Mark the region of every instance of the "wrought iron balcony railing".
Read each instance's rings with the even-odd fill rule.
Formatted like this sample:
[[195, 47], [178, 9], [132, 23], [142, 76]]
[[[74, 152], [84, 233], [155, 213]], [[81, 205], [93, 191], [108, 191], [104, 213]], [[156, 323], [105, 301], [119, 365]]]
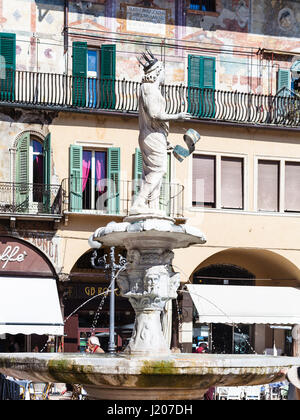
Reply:
[[58, 185], [31, 184], [27, 183], [18, 183], [0, 182], [0, 214], [4, 214], [43, 215], [55, 215], [57, 216], [62, 215], [62, 201], [63, 197], [62, 186]]
[[[130, 181], [102, 179], [101, 181], [89, 178], [65, 178], [62, 183], [62, 188], [65, 194], [64, 203], [64, 210], [73, 213], [84, 213], [104, 215], [116, 215], [125, 216], [129, 214], [133, 202], [139, 190], [142, 180]], [[178, 218], [183, 217], [184, 209], [184, 186], [174, 183], [163, 183], [161, 188], [160, 203], [160, 211], [164, 214], [171, 217]]]
[[[132, 81], [75, 77], [61, 74], [39, 73], [23, 71], [12, 71], [7, 73], [7, 80], [0, 80], [0, 104], [18, 104], [22, 106], [39, 107], [48, 109], [69, 110], [112, 111], [131, 113], [138, 113], [138, 101], [141, 83]], [[300, 125], [300, 99], [296, 96], [287, 96], [252, 94], [234, 91], [192, 88], [181, 85], [166, 85], [161, 88], [166, 100], [166, 111], [171, 114], [184, 111], [189, 112], [194, 119], [261, 125], [285, 126], [296, 127]]]

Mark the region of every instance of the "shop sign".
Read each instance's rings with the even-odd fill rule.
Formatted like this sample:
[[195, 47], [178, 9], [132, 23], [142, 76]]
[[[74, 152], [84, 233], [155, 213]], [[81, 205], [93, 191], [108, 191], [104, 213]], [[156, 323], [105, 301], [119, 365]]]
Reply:
[[19, 274], [23, 276], [33, 274], [31, 275], [53, 276], [53, 271], [46, 257], [44, 257], [30, 244], [22, 241], [16, 238], [4, 236], [0, 236], [0, 272], [7, 274], [10, 273]]
[[2, 266], [0, 264], [0, 269], [5, 269], [9, 263], [13, 263], [15, 262], [20, 264], [24, 261], [27, 255], [27, 251], [21, 251], [19, 246], [13, 246], [15, 247], [8, 245], [4, 250], [2, 254], [0, 254], [0, 259]]
[[[100, 294], [108, 292], [109, 290], [108, 286], [103, 284], [77, 284], [75, 285], [68, 285], [66, 289], [68, 298], [75, 299], [91, 298]], [[115, 293], [116, 296], [120, 296], [120, 290], [116, 288]]]
[[45, 233], [37, 232], [27, 232], [23, 231], [25, 232], [20, 232], [20, 236], [25, 240], [31, 243], [36, 247], [40, 249], [42, 252], [46, 254], [55, 267], [57, 272], [59, 272], [61, 264], [59, 256], [59, 246], [61, 238], [56, 235], [54, 237], [52, 233], [44, 232]]

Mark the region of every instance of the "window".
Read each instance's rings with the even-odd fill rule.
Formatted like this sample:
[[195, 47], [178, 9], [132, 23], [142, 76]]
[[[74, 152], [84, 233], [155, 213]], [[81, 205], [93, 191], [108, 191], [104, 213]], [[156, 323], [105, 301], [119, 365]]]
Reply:
[[206, 11], [210, 11], [215, 12], [216, 10], [216, 4], [215, 0], [190, 0], [190, 4], [189, 9], [192, 10]]
[[291, 161], [286, 159], [274, 160], [258, 159], [257, 164], [258, 171], [257, 178], [257, 211], [288, 212], [300, 212], [300, 161]]
[[[29, 178], [30, 182], [34, 185], [40, 185], [44, 183], [44, 166], [43, 161], [44, 159], [43, 146], [41, 142], [34, 139], [30, 141], [29, 157]], [[33, 202], [42, 202], [42, 190], [38, 188], [37, 189], [33, 188]]]
[[188, 112], [195, 116], [209, 118], [213, 118], [215, 114], [215, 95], [214, 91], [215, 87], [215, 57], [206, 57], [189, 55], [188, 60]]
[[216, 207], [216, 184], [215, 180], [216, 176], [216, 157], [207, 155], [193, 155], [193, 195], [192, 199], [193, 203], [193, 206], [200, 206], [212, 208]]
[[198, 207], [232, 209], [238, 209], [240, 210], [244, 208], [244, 158], [230, 156], [193, 154], [193, 174], [192, 197], [192, 202], [193, 206]]
[[106, 44], [97, 49], [95, 48], [88, 48], [87, 42], [73, 42], [73, 105], [81, 107], [103, 108], [108, 109], [114, 109], [116, 100], [115, 93], [115, 78], [116, 56], [116, 50], [115, 45], [110, 45]]
[[285, 162], [285, 206], [284, 210], [288, 212], [300, 212], [300, 162]]
[[244, 205], [243, 204], [243, 159], [239, 158], [227, 157], [221, 157], [221, 194], [222, 200], [221, 204], [222, 208], [233, 209], [243, 209]]
[[105, 203], [101, 202], [101, 198], [107, 190], [106, 180], [107, 178], [107, 153], [103, 151], [99, 151], [83, 150], [82, 171], [82, 209], [105, 209]]
[[87, 102], [89, 107], [96, 107], [97, 103], [97, 81], [100, 77], [99, 70], [100, 72], [100, 61], [99, 56], [100, 50], [94, 50], [88, 49], [87, 54], [87, 71], [88, 83]]
[[16, 153], [16, 199], [19, 210], [24, 210], [34, 203], [42, 203], [44, 210], [50, 206], [51, 163], [51, 138], [50, 134], [42, 141], [29, 133], [24, 133], [18, 143]]
[[259, 160], [258, 163], [258, 210], [263, 211], [279, 211], [279, 190], [280, 168], [280, 162], [276, 161], [268, 160]]
[[120, 205], [120, 148], [110, 148], [106, 151], [83, 149], [82, 146], [72, 145], [70, 148], [70, 211], [95, 210], [111, 214], [118, 214]]

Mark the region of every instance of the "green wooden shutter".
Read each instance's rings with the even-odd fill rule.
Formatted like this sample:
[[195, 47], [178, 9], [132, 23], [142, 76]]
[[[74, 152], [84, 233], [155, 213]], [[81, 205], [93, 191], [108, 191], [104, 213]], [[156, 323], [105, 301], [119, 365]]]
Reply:
[[213, 118], [215, 114], [215, 95], [214, 91], [215, 87], [215, 58], [189, 55], [188, 60], [188, 103], [189, 105], [188, 110], [192, 115], [209, 118]]
[[171, 197], [170, 183], [171, 179], [171, 156], [168, 152], [168, 160], [167, 173], [164, 175], [161, 188], [160, 199], [159, 198], [160, 204], [160, 209], [164, 211], [166, 215], [170, 215], [171, 205], [170, 201]]
[[141, 182], [143, 174], [143, 165], [142, 154], [139, 148], [136, 148], [135, 151], [134, 170], [134, 177], [133, 190], [135, 198], [138, 193], [139, 193], [141, 185]]
[[69, 185], [70, 197], [69, 199], [70, 211], [82, 211], [82, 156], [83, 154], [81, 146], [71, 145], [70, 148], [70, 178]]
[[120, 148], [108, 148], [108, 178], [109, 182], [108, 187], [108, 214], [119, 214], [120, 210]]
[[213, 118], [215, 115], [215, 91], [214, 93], [215, 85], [215, 59], [210, 57], [202, 57], [201, 66], [201, 71], [203, 92], [202, 111], [202, 117]]
[[100, 104], [101, 108], [110, 109], [114, 109], [116, 104], [115, 84], [116, 74], [116, 45], [102, 45], [101, 50], [101, 100]]
[[45, 212], [50, 213], [51, 197], [51, 134], [49, 133], [46, 137], [44, 141], [43, 148], [44, 160], [43, 164], [44, 164], [43, 168], [44, 172], [43, 177], [44, 184], [43, 199], [43, 204]]
[[30, 133], [25, 133], [18, 142], [16, 156], [16, 206], [17, 212], [26, 212], [29, 206], [29, 155], [30, 137]]
[[289, 104], [286, 98], [290, 96], [291, 80], [291, 74], [289, 70], [279, 69], [277, 75], [277, 91], [279, 92], [276, 96], [276, 105], [275, 107], [276, 117], [279, 123], [286, 117], [285, 116], [289, 114]]
[[1, 57], [0, 68], [0, 80], [1, 100], [6, 101], [13, 101], [15, 98], [15, 81], [16, 59], [16, 35], [9, 33], [0, 33], [0, 53]]
[[86, 106], [87, 86], [87, 42], [73, 42], [73, 105], [76, 106], [82, 107]]
[[215, 58], [207, 57], [202, 57], [202, 69], [201, 67], [202, 75], [202, 87], [204, 88], [215, 89]]
[[282, 88], [285, 88], [290, 89], [291, 87], [291, 74], [289, 70], [280, 69], [278, 70], [277, 79], [277, 91], [278, 91], [282, 89], [284, 90], [281, 92], [279, 92], [278, 96], [290, 96], [290, 92], [288, 89], [288, 91]]
[[188, 112], [192, 114], [198, 116], [200, 112], [200, 94], [201, 82], [200, 78], [201, 68], [201, 56], [195, 56], [189, 55], [188, 58]]

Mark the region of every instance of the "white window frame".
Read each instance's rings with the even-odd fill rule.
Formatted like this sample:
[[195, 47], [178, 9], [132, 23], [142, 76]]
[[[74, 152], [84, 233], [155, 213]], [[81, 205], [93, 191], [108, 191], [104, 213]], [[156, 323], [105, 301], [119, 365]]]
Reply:
[[[235, 212], [244, 212], [249, 211], [248, 188], [248, 155], [239, 153], [220, 152], [210, 151], [197, 150], [191, 155], [192, 157], [189, 161], [189, 175], [188, 179], [191, 180], [193, 179], [193, 155], [201, 155], [214, 156], [216, 160], [215, 191], [216, 207], [212, 208], [208, 208], [203, 206], [193, 206], [192, 195], [192, 188], [188, 188], [188, 195], [189, 211], [193, 212], [202, 211], [206, 211], [210, 212], [219, 211], [230, 213]], [[222, 157], [239, 158], [243, 160], [243, 209], [226, 209], [222, 208], [222, 195], [221, 172], [221, 161]], [[187, 185], [191, 185], [190, 181]]]

